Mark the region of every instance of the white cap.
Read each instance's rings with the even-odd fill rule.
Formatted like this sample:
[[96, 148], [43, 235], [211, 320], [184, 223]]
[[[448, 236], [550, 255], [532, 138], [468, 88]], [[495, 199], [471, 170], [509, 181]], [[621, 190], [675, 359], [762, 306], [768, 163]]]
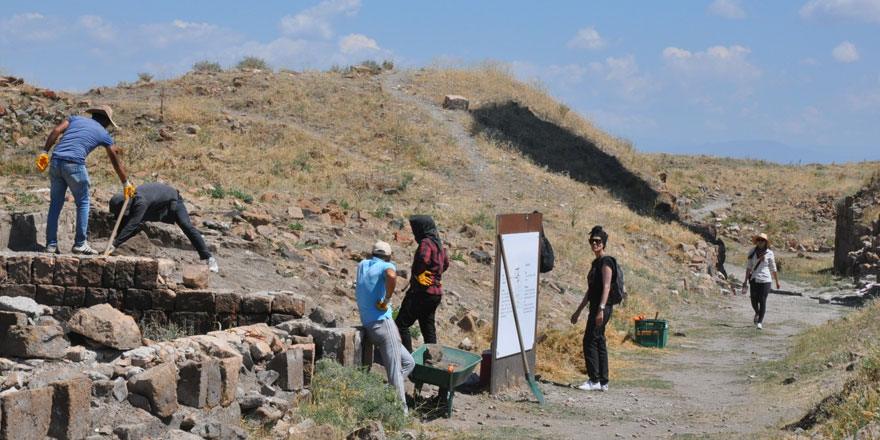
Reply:
[[390, 256], [392, 252], [390, 246], [387, 242], [381, 241], [377, 241], [373, 246], [372, 250], [372, 254], [378, 256]]

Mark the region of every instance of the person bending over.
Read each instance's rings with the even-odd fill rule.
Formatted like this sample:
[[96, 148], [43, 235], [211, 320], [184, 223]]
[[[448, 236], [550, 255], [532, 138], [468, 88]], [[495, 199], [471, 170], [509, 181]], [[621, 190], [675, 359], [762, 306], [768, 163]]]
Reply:
[[[141, 229], [143, 223], [148, 221], [165, 223], [178, 225], [190, 241], [202, 260], [207, 262], [210, 271], [215, 272], [219, 270], [217, 263], [208, 248], [201, 233], [192, 225], [184, 201], [177, 190], [168, 185], [160, 183], [147, 183], [137, 187], [130, 201], [120, 224], [120, 231], [110, 247], [109, 255], [126, 241], [136, 235]], [[116, 194], [110, 200], [110, 211], [114, 216], [118, 217], [125, 200], [124, 194]]]

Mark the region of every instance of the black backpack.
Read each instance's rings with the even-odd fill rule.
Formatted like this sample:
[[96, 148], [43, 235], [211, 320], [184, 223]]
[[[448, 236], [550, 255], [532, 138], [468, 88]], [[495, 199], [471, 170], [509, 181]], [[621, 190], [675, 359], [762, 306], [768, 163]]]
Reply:
[[608, 256], [614, 264], [612, 276], [612, 280], [609, 295], [607, 300], [607, 304], [614, 305], [620, 304], [622, 302], [626, 299], [626, 290], [624, 284], [624, 273], [614, 257]]
[[555, 258], [553, 250], [551, 245], [549, 241], [546, 237], [542, 227], [541, 236], [541, 249], [540, 268], [539, 266], [540, 273], [546, 273], [550, 271], [554, 268], [555, 262]]

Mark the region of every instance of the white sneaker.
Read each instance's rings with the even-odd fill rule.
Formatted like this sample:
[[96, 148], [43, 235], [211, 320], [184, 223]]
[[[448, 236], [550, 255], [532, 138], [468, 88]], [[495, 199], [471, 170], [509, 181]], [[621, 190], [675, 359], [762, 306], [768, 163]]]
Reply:
[[600, 385], [600, 390], [603, 392], [607, 392], [608, 390], [608, 384], [603, 384], [605, 385]]
[[80, 246], [73, 246], [71, 250], [72, 254], [92, 255], [96, 255], [99, 253], [93, 249], [89, 246], [88, 242], [86, 242]]
[[757, 323], [756, 326], [757, 329], [761, 330], [762, 328], [762, 323]]
[[60, 252], [57, 246], [47, 246], [44, 251], [45, 252], [51, 254], [60, 254]]
[[207, 262], [210, 271], [215, 273], [219, 271], [219, 268], [215, 258], [210, 256]]
[[590, 391], [599, 390], [601, 389], [601, 385], [597, 382], [593, 382], [588, 380], [578, 387], [578, 389], [586, 391]]

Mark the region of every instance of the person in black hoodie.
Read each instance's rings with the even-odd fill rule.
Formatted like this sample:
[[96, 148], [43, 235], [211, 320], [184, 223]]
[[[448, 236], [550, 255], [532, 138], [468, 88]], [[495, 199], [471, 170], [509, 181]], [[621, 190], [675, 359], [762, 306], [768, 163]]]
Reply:
[[[120, 231], [111, 245], [108, 255], [139, 232], [143, 223], [147, 221], [160, 222], [178, 225], [190, 241], [199, 254], [201, 260], [206, 261], [211, 272], [219, 272], [217, 263], [207, 246], [201, 233], [192, 225], [184, 201], [177, 190], [170, 186], [160, 183], [147, 183], [137, 187], [129, 203], [120, 225]], [[110, 203], [110, 211], [114, 216], [118, 217], [125, 199], [122, 193], [112, 196]]]
[[435, 312], [442, 299], [442, 275], [447, 269], [450, 263], [443, 247], [433, 219], [426, 215], [414, 215], [409, 218], [410, 225], [418, 245], [411, 269], [410, 287], [406, 293], [395, 321], [400, 333], [403, 346], [412, 353], [412, 340], [409, 329], [418, 319], [425, 344], [437, 343], [435, 325]]

